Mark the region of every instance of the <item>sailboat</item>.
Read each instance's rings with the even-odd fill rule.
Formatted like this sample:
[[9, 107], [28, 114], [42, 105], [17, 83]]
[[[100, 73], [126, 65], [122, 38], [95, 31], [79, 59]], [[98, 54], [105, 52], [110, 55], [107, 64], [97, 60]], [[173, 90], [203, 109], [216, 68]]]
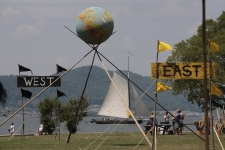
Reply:
[[[115, 88], [112, 83], [111, 83], [108, 91], [104, 101], [100, 110], [97, 115], [106, 116], [108, 117], [102, 117], [98, 119], [94, 119], [90, 122], [94, 122], [97, 124], [135, 124], [135, 122], [129, 115], [128, 111], [125, 106]], [[121, 95], [123, 98], [127, 106], [133, 111], [135, 116], [144, 116], [148, 115], [148, 117], [150, 113], [145, 105], [141, 99], [138, 99], [139, 97], [137, 92], [133, 86], [132, 87], [133, 98], [135, 99], [134, 103], [135, 105], [132, 110], [130, 107], [128, 82], [120, 76], [115, 72], [114, 71], [112, 79]], [[139, 117], [136, 119], [138, 123], [143, 123], [143, 118]]]

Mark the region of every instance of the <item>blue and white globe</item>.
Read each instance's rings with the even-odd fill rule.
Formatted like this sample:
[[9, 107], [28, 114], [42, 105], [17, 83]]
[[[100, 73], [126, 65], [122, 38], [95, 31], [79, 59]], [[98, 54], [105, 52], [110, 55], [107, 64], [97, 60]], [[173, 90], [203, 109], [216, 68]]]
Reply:
[[90, 7], [83, 11], [78, 17], [76, 24], [76, 31], [79, 38], [80, 38], [87, 43], [95, 45], [100, 44], [107, 40], [111, 35], [113, 31], [114, 25], [113, 20], [111, 16], [106, 10], [99, 7]]

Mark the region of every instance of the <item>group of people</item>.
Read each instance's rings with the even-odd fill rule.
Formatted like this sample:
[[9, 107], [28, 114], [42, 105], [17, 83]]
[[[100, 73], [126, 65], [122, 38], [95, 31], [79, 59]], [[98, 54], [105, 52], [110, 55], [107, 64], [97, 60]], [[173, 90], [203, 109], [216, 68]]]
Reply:
[[[182, 135], [182, 131], [183, 125], [184, 115], [181, 111], [181, 109], [179, 109], [176, 111], [177, 112], [173, 114], [172, 121], [173, 131], [175, 131], [176, 135]], [[158, 124], [157, 119], [154, 119], [155, 115], [154, 112], [152, 112], [150, 118], [149, 122], [148, 120], [148, 125], [151, 125], [153, 127], [155, 125], [157, 127]], [[169, 124], [170, 119], [169, 118], [169, 112], [166, 112], [164, 116], [164, 120], [166, 124], [167, 123]], [[154, 123], [155, 120], [155, 124]]]

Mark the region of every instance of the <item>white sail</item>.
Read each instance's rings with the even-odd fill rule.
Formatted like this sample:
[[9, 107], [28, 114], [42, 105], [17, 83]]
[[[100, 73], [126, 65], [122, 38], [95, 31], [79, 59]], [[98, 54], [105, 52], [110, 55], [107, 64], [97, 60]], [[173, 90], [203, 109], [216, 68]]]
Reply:
[[[115, 88], [112, 83], [111, 83], [107, 94], [100, 110], [98, 113], [98, 115], [108, 116], [113, 117], [124, 118], [128, 118], [127, 111], [126, 107], [125, 106]], [[129, 108], [128, 90], [128, 85], [126, 80], [125, 80], [116, 73], [114, 72], [112, 79], [126, 104]]]
[[131, 92], [133, 96], [133, 98], [134, 106], [130, 109], [134, 111], [134, 115], [137, 116], [149, 117], [150, 116], [150, 112], [144, 103], [136, 90], [133, 85], [134, 84], [131, 84], [132, 92]]

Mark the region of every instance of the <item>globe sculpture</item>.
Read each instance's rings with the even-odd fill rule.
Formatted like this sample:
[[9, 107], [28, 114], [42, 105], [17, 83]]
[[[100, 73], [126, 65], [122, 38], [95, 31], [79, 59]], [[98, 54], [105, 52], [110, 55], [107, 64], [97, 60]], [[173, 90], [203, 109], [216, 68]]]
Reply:
[[110, 14], [105, 10], [101, 8], [97, 7], [90, 7], [83, 11], [78, 17], [76, 24], [76, 30], [78, 37], [82, 39], [84, 41], [89, 44], [94, 44], [92, 45], [100, 44], [107, 40], [111, 35], [113, 31], [114, 25], [113, 20]]

